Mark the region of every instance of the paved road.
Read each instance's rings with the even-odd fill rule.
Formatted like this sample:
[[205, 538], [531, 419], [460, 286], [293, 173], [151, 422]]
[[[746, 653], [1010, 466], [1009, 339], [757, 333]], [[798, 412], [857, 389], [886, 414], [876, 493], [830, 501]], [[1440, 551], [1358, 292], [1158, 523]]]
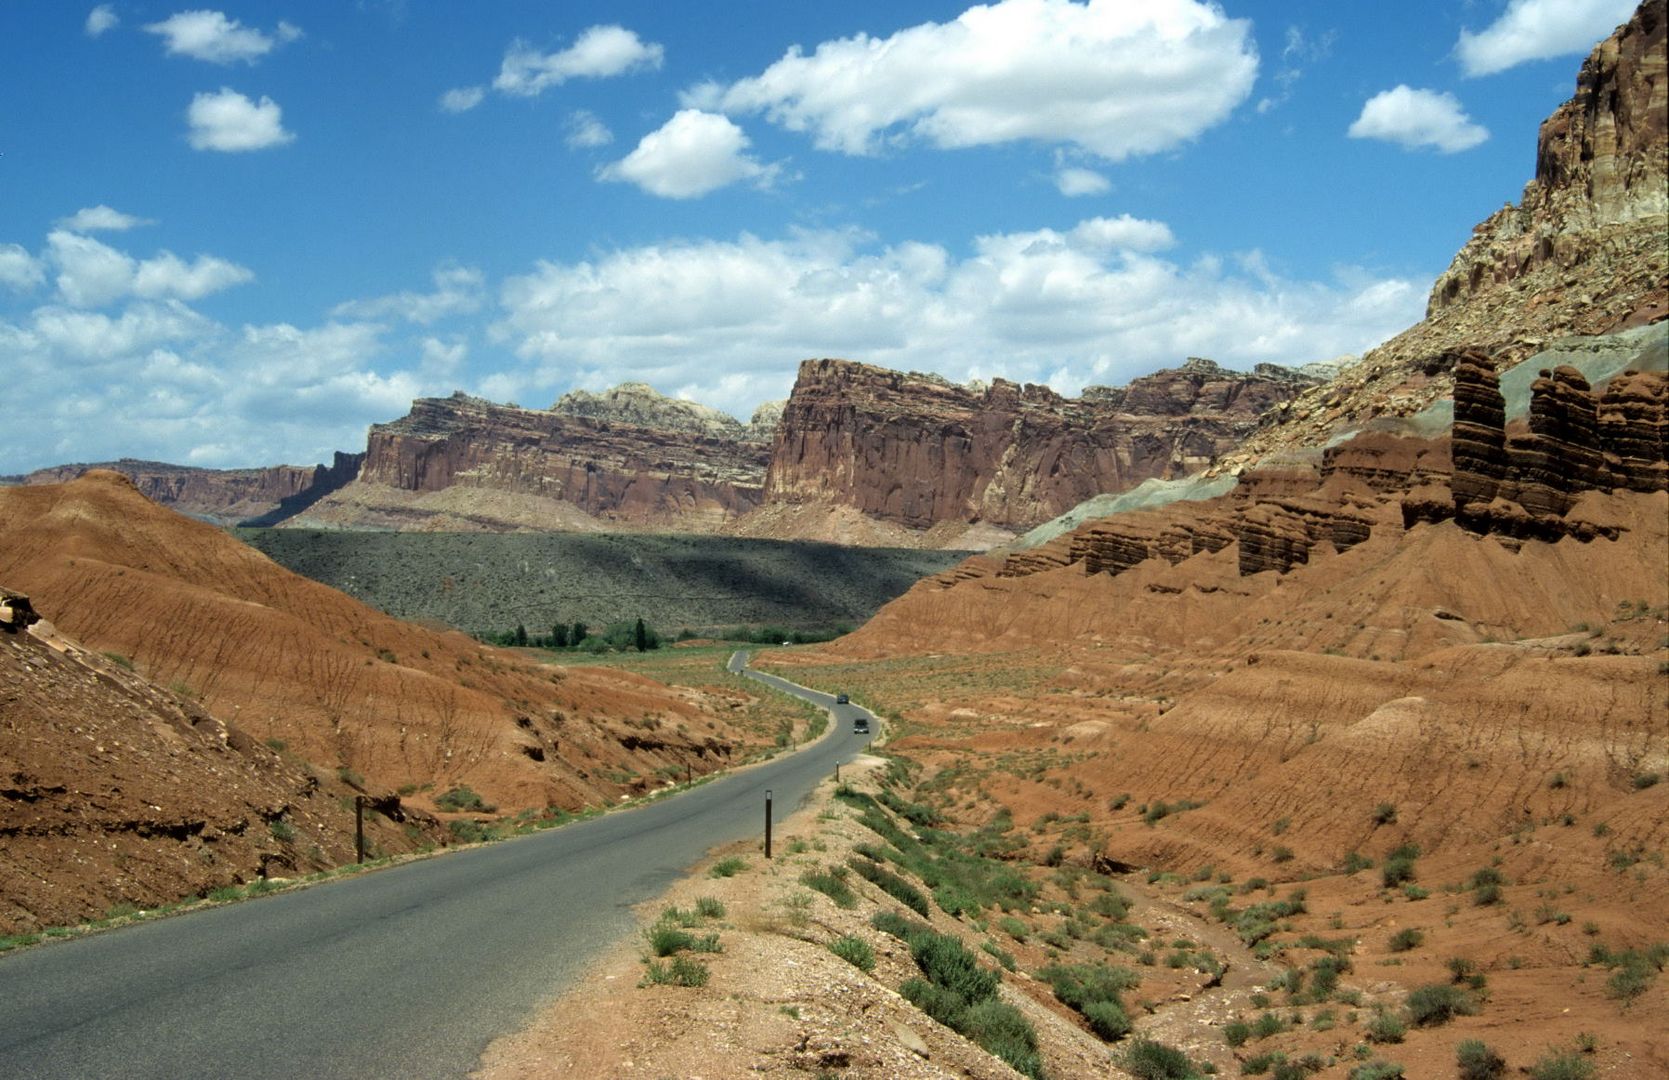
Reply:
[[[833, 711], [832, 733], [801, 751], [651, 805], [529, 836], [288, 893], [194, 913], [0, 957], [0, 1077], [10, 1078], [457, 1077], [469, 1072], [491, 1038], [524, 1026], [539, 1003], [566, 987], [604, 947], [633, 931], [630, 907], [658, 894], [713, 845], [762, 833], [764, 792], [772, 788], [778, 820], [804, 801], [816, 784], [866, 745], [868, 737], [852, 735], [852, 720], [866, 711], [764, 674], [747, 673]], [[744, 668], [747, 654], [737, 653], [730, 670]]]

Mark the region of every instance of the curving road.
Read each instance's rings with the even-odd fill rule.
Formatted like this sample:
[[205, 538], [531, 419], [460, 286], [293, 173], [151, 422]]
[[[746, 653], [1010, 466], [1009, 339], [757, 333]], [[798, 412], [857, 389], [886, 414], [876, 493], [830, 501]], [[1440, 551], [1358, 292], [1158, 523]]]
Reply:
[[747, 653], [738, 652], [728, 668], [829, 709], [835, 718], [828, 735], [800, 751], [650, 805], [520, 838], [271, 897], [166, 919], [0, 957], [0, 1078], [451, 1077], [466, 1075], [491, 1039], [524, 1026], [539, 1004], [566, 987], [601, 949], [632, 931], [631, 906], [655, 897], [712, 846], [762, 833], [764, 792], [772, 788], [779, 822], [869, 739], [850, 730], [864, 709], [746, 668]]

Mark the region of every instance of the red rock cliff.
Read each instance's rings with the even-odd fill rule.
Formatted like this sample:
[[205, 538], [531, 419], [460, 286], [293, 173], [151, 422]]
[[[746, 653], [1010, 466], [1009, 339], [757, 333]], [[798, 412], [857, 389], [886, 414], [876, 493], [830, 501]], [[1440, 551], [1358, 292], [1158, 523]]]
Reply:
[[273, 517], [288, 507], [305, 505], [351, 481], [357, 475], [363, 455], [337, 453], [332, 465], [301, 466], [281, 465], [261, 468], [218, 470], [128, 459], [105, 463], [62, 465], [36, 471], [22, 478], [24, 484], [57, 484], [72, 480], [93, 469], [106, 469], [126, 475], [140, 492], [152, 501], [185, 514], [223, 524]]
[[947, 521], [984, 522], [1008, 528], [1026, 528], [1052, 518], [1093, 495], [1127, 489], [1151, 477], [1176, 477], [1207, 466], [1248, 432], [1265, 409], [1296, 394], [1308, 383], [1297, 374], [1266, 365], [1251, 375], [1230, 372], [1202, 359], [1137, 380], [1125, 388], [1089, 388], [1081, 399], [1064, 398], [1046, 387], [997, 380], [982, 392], [927, 375], [902, 373], [848, 361], [826, 359], [803, 362], [778, 430], [765, 483], [765, 500], [774, 503], [835, 503], [920, 530]]
[[599, 519], [632, 525], [674, 525], [704, 530], [714, 528], [759, 505], [766, 453], [764, 445], [694, 430], [669, 430], [619, 422], [600, 415], [572, 415], [496, 404], [459, 394], [443, 399], [418, 399], [407, 417], [371, 428], [361, 483], [421, 493], [459, 486], [537, 496], [568, 503]]

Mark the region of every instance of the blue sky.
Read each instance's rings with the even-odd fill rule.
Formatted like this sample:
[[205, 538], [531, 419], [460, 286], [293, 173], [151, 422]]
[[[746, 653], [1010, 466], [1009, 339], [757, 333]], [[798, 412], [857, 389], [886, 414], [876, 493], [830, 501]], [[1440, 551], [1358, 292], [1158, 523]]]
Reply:
[[1482, 0], [1402, 3], [1005, 0], [1001, 3], [565, 3], [312, 0], [213, 7], [21, 0], [0, 7], [0, 368], [14, 420], [0, 426], [0, 474], [68, 461], [133, 456], [212, 466], [308, 463], [363, 446], [366, 425], [403, 415], [411, 398], [465, 391], [544, 408], [563, 392], [637, 380], [738, 414], [788, 392], [800, 359], [832, 355], [963, 379], [1001, 376], [1073, 393], [1204, 355], [1230, 366], [1308, 362], [1362, 351], [1421, 318], [1427, 289], [1480, 219], [1517, 197], [1533, 171], [1536, 125], [1572, 92], [1580, 59], [1634, 7], [1618, 0]]

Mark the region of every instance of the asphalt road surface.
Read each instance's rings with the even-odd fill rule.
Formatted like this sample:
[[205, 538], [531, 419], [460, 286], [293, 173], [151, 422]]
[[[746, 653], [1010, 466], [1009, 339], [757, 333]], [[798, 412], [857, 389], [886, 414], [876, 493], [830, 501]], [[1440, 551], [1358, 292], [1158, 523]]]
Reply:
[[[630, 906], [655, 897], [713, 845], [763, 834], [765, 791], [770, 788], [779, 822], [870, 738], [852, 733], [853, 720], [867, 711], [769, 675], [746, 673], [832, 711], [831, 733], [803, 750], [655, 803], [544, 832], [300, 890], [133, 926], [0, 957], [0, 1078], [29, 1078], [458, 1077], [470, 1071], [491, 1039], [525, 1026], [538, 1006], [568, 986], [603, 948], [633, 931]], [[737, 653], [729, 670], [741, 673], [747, 654]]]

